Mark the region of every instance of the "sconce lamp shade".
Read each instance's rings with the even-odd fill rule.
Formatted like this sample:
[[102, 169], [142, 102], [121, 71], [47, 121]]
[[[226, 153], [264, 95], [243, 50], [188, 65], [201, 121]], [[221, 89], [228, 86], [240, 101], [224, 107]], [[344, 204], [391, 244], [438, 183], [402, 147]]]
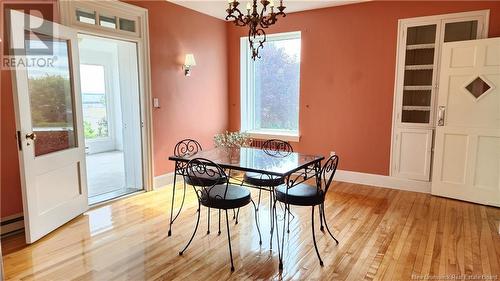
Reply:
[[185, 58], [185, 62], [184, 65], [189, 67], [191, 66], [195, 66], [196, 64], [196, 62], [193, 54], [186, 54]]

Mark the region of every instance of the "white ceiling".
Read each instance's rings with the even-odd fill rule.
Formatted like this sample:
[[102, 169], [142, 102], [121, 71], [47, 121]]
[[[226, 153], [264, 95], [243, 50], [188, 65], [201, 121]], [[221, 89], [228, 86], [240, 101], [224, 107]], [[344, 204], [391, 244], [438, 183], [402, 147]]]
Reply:
[[[205, 14], [221, 19], [225, 19], [226, 15], [226, 10], [228, 6], [228, 0], [166, 0], [168, 1]], [[286, 6], [285, 12], [288, 13], [315, 9], [336, 6], [344, 5], [362, 2], [370, 0], [352, 0], [348, 1], [342, 0], [311, 0], [307, 1], [301, 0], [284, 0], [284, 6]], [[247, 0], [239, 0], [240, 4], [240, 9], [245, 9]], [[276, 5], [280, 0], [275, 0]]]

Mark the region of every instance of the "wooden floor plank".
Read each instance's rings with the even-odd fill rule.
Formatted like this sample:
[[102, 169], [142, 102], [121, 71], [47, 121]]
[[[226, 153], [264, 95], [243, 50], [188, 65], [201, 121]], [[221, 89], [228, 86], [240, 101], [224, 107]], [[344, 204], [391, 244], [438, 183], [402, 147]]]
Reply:
[[[332, 231], [341, 244], [336, 245], [327, 232], [320, 232], [318, 211], [316, 207], [316, 238], [325, 266], [320, 267], [312, 241], [310, 207], [293, 207], [289, 233], [285, 233], [284, 271], [279, 273], [276, 236], [273, 240], [273, 251], [269, 247], [269, 198], [267, 192], [263, 193], [258, 214], [263, 244], [259, 246], [253, 208], [250, 204], [241, 210], [238, 225], [232, 218], [232, 210], [228, 213], [236, 272], [230, 271], [225, 214], [221, 218], [221, 236], [217, 235], [218, 227], [218, 211], [210, 212], [211, 233], [207, 234], [207, 210], [203, 207], [198, 232], [184, 256], [177, 255], [187, 242], [194, 228], [198, 205], [192, 189], [188, 189], [185, 207], [173, 227], [173, 236], [167, 237], [172, 186], [117, 201], [88, 211], [32, 245], [25, 245], [22, 233], [2, 239], [5, 276], [9, 280], [200, 280], [206, 281], [239, 280], [411, 280], [412, 276], [459, 274], [500, 276], [500, 209], [418, 193], [336, 182], [328, 193], [325, 204], [326, 218]], [[283, 209], [278, 207], [280, 237], [283, 229]], [[181, 203], [182, 185], [177, 186], [176, 209]], [[254, 190], [252, 196], [256, 201], [258, 194]]]

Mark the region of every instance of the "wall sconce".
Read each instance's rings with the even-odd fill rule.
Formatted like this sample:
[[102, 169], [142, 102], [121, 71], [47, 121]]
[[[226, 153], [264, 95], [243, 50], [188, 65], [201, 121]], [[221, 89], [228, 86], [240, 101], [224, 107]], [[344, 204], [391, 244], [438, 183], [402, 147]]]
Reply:
[[196, 66], [196, 62], [193, 54], [186, 54], [185, 58], [185, 62], [183, 67], [185, 76], [190, 76], [191, 74], [191, 68], [192, 66]]

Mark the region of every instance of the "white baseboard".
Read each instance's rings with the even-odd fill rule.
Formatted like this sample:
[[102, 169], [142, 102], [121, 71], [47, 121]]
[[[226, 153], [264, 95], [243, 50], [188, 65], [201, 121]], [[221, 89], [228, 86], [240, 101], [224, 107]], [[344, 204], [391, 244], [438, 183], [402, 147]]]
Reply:
[[174, 181], [174, 174], [172, 171], [171, 173], [167, 173], [159, 176], [154, 177], [153, 184], [153, 189], [156, 189], [164, 187], [167, 185], [172, 184]]
[[[431, 183], [429, 182], [405, 179], [388, 176], [373, 174], [341, 170], [337, 170], [335, 176], [334, 180], [345, 182], [367, 185], [389, 188], [401, 190], [411, 191], [425, 193], [430, 193], [431, 189]], [[173, 183], [173, 172], [161, 175], [154, 178], [154, 189], [157, 189]]]
[[429, 182], [405, 179], [388, 176], [373, 174], [364, 173], [349, 171], [341, 170], [337, 170], [335, 174], [334, 180], [339, 181], [359, 184], [375, 186], [410, 191], [425, 193], [431, 193], [431, 183]]
[[2, 235], [16, 231], [20, 230], [24, 228], [24, 224], [23, 213], [20, 213], [5, 217], [0, 220], [1, 225], [0, 230], [1, 235]]

